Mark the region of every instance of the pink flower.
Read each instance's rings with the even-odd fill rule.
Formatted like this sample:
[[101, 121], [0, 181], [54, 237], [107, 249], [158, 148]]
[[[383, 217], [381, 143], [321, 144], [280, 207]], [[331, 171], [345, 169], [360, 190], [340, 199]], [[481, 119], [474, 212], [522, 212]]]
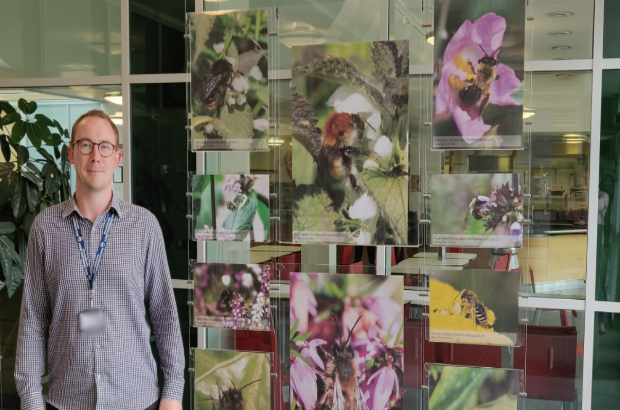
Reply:
[[317, 352], [317, 347], [327, 344], [327, 342], [321, 339], [315, 339], [310, 341], [299, 342], [298, 345], [301, 349], [301, 355], [307, 359], [316, 366], [320, 367], [324, 372], [325, 370], [324, 364]]
[[[368, 295], [363, 297], [363, 301], [367, 305], [370, 312], [377, 316], [382, 332], [382, 336], [386, 335], [391, 326], [390, 334], [390, 338], [395, 337], [398, 331], [400, 324], [402, 324], [402, 306], [390, 298], [383, 296], [376, 296]], [[395, 345], [398, 341], [394, 341]], [[400, 317], [400, 320], [396, 320]]]
[[385, 409], [394, 388], [395, 391], [395, 396], [398, 397], [399, 393], [398, 377], [391, 367], [392, 363], [392, 357], [389, 357], [388, 366], [381, 368], [371, 376], [368, 380], [369, 391], [374, 392], [370, 395], [369, 406], [369, 410], [383, 410]]
[[[472, 23], [468, 20], [464, 22], [451, 39], [444, 53], [443, 64], [440, 81], [436, 94], [435, 107], [435, 114], [439, 115], [447, 112], [451, 114], [463, 138], [467, 143], [471, 143], [481, 138], [483, 134], [491, 130], [491, 125], [485, 124], [480, 115], [479, 108], [480, 103], [486, 96], [482, 95], [477, 104], [467, 105], [462, 103], [459, 93], [462, 89], [471, 84], [476, 75], [472, 71], [478, 72], [479, 61], [487, 55], [498, 61], [506, 25], [504, 18], [493, 13], [488, 13]], [[495, 68], [495, 76], [488, 91], [488, 103], [498, 105], [519, 105], [511, 96], [521, 85], [513, 69], [499, 62]]]
[[301, 333], [305, 333], [308, 328], [309, 315], [316, 316], [317, 312], [316, 310], [317, 302], [315, 297], [308, 285], [300, 276], [301, 275], [292, 273], [291, 276], [290, 297], [291, 309], [291, 323], [295, 323], [295, 319], [299, 321], [297, 330]]
[[316, 408], [317, 394], [316, 374], [308, 365], [294, 355], [290, 355], [291, 364], [290, 371], [290, 377], [291, 387], [299, 402], [304, 410], [312, 410]]

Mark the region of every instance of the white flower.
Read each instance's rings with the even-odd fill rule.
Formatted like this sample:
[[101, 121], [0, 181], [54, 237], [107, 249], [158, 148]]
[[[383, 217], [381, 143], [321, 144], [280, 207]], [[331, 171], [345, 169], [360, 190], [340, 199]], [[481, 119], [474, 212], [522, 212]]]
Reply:
[[224, 42], [220, 42], [222, 43], [214, 44], [213, 47], [214, 51], [219, 54], [220, 53], [221, 53], [224, 48], [225, 44]]
[[366, 227], [362, 227], [359, 234], [358, 238], [356, 240], [356, 245], [367, 245], [371, 243], [372, 237], [371, 233]]
[[361, 197], [357, 199], [353, 205], [349, 208], [348, 212], [350, 217], [354, 219], [358, 219], [363, 220], [369, 219], [375, 216], [377, 212], [377, 205], [373, 198], [364, 193]]
[[256, 130], [263, 131], [267, 130], [269, 127], [269, 123], [268, 119], [258, 119], [253, 121], [253, 126]]
[[236, 75], [231, 84], [231, 87], [234, 91], [246, 93], [249, 89], [249, 84], [248, 80], [245, 76], [241, 75]]
[[246, 98], [245, 94], [239, 94], [237, 98], [237, 104], [240, 105], [241, 105], [245, 104], [246, 100]]
[[230, 275], [227, 274], [222, 276], [222, 282], [225, 286], [229, 286], [231, 279]]
[[393, 152], [393, 144], [387, 136], [383, 136], [378, 139], [373, 149], [379, 158], [379, 161], [383, 168], [387, 170], [389, 169], [389, 165], [392, 158]]
[[332, 95], [328, 100], [326, 104], [334, 108], [334, 111], [352, 114], [365, 113], [369, 113], [368, 117], [375, 113], [380, 113], [380, 108], [371, 102], [367, 97], [350, 86], [340, 86]]
[[225, 58], [231, 65], [234, 69], [236, 69], [237, 61], [235, 58], [231, 57], [225, 57]]
[[214, 128], [213, 124], [211, 123], [207, 123], [205, 127], [205, 132], [208, 134], [212, 133]]
[[263, 79], [263, 75], [262, 72], [258, 66], [253, 66], [251, 70], [249, 71], [248, 75], [252, 76], [253, 77], [258, 81], [262, 80]]
[[249, 288], [253, 287], [253, 275], [247, 272], [243, 274], [242, 279], [242, 286]]
[[379, 164], [376, 161], [369, 159], [365, 161], [363, 165], [363, 169], [366, 169], [379, 170], [380, 168]]
[[366, 127], [366, 137], [370, 140], [376, 140], [380, 135], [381, 119], [381, 115], [379, 112], [375, 112], [366, 120], [368, 124]]
[[227, 101], [228, 103], [228, 105], [235, 105], [236, 101], [235, 97], [234, 96], [230, 96]]

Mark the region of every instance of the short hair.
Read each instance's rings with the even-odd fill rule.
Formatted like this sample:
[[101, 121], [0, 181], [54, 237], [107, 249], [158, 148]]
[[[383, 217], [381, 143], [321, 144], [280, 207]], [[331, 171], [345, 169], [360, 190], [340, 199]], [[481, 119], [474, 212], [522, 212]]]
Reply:
[[75, 122], [72, 127], [70, 144], [73, 144], [75, 141], [75, 136], [77, 128], [80, 122], [84, 119], [88, 117], [98, 117], [107, 120], [115, 133], [116, 141], [115, 145], [116, 145], [118, 149], [119, 141], [119, 133], [118, 129], [116, 125], [107, 114], [100, 110], [90, 110], [84, 114], [79, 117]]

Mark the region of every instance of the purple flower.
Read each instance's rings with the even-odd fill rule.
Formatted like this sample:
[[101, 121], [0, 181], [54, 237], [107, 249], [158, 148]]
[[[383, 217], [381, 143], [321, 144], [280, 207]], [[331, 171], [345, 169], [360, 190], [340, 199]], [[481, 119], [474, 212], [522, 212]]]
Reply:
[[387, 405], [393, 389], [395, 389], [395, 396], [398, 397], [399, 393], [398, 377], [391, 367], [392, 363], [392, 357], [390, 357], [387, 366], [381, 368], [371, 376], [368, 380], [369, 391], [371, 391], [369, 403], [369, 410], [384, 410]]
[[315, 297], [307, 283], [301, 279], [299, 275], [295, 275], [291, 274], [290, 296], [291, 310], [291, 323], [295, 323], [297, 319], [299, 321], [298, 330], [301, 333], [305, 333], [308, 329], [309, 315], [316, 316], [317, 312], [316, 308], [317, 302]]
[[325, 369], [324, 364], [317, 352], [317, 347], [327, 344], [327, 342], [321, 339], [316, 339], [309, 341], [299, 342], [298, 345], [301, 349], [301, 355], [312, 363], [316, 366], [320, 367], [324, 371]]
[[[468, 106], [462, 103], [458, 93], [469, 84], [476, 76], [471, 69], [477, 72], [478, 61], [487, 55], [497, 59], [500, 48], [506, 28], [506, 22], [504, 18], [493, 13], [488, 13], [472, 23], [469, 20], [465, 21], [453, 36], [445, 50], [440, 81], [436, 94], [435, 107], [435, 115], [447, 113], [451, 114], [463, 138], [467, 143], [471, 143], [481, 138], [483, 134], [491, 130], [491, 125], [485, 124], [479, 112], [479, 103]], [[491, 84], [488, 94], [490, 104], [501, 105], [519, 105], [511, 96], [521, 85], [513, 69], [500, 63], [496, 67], [496, 76]], [[486, 96], [482, 95], [480, 101]]]
[[[368, 295], [363, 297], [363, 302], [367, 305], [369, 310], [378, 317], [382, 332], [381, 331], [383, 338], [387, 333], [388, 329], [390, 329], [390, 340], [395, 337], [398, 331], [397, 325], [395, 322], [399, 315], [402, 317], [402, 306], [390, 298], [383, 296], [378, 296]], [[394, 341], [395, 345], [398, 341]]]
[[290, 355], [291, 364], [290, 371], [290, 383], [297, 400], [301, 405], [304, 410], [312, 410], [316, 408], [317, 394], [316, 374], [308, 365], [294, 355]]
[[519, 244], [522, 240], [522, 228], [520, 223], [518, 222], [514, 222], [510, 227], [510, 233], [514, 242]]

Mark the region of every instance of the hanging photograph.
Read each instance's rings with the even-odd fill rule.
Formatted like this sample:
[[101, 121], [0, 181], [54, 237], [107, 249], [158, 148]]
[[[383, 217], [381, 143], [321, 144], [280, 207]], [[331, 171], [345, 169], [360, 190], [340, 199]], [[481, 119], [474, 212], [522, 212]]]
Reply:
[[525, 110], [523, 106], [524, 78], [525, 0], [452, 0], [436, 2], [432, 40], [435, 64], [434, 81], [434, 107], [432, 125], [432, 149], [522, 149], [523, 122]]
[[194, 410], [201, 410], [240, 410], [261, 410], [270, 409], [270, 382], [271, 376], [270, 353], [260, 353], [210, 349], [206, 350], [194, 349], [194, 370], [195, 374], [194, 385]]
[[366, 245], [406, 245], [408, 233], [409, 156], [408, 151], [408, 89], [409, 45], [407, 40], [354, 43], [327, 44], [293, 47], [292, 114], [293, 243], [336, 243]]
[[513, 346], [518, 344], [519, 318], [518, 295], [520, 271], [464, 270], [452, 271], [451, 270], [430, 270], [429, 341], [434, 342]]
[[431, 238], [432, 246], [443, 246], [493, 248], [521, 248], [523, 244], [523, 189], [518, 174], [498, 173], [496, 174], [433, 174], [431, 178]]
[[403, 409], [403, 333], [404, 325], [403, 302], [403, 276], [389, 276], [313, 273], [291, 273], [290, 284], [290, 360], [291, 410], [336, 409]]
[[270, 241], [269, 180], [269, 175], [193, 175], [192, 180], [192, 211], [194, 227], [194, 239], [201, 241], [241, 241], [266, 242]]
[[270, 277], [273, 271], [273, 264], [242, 264], [202, 263], [194, 262], [193, 266], [194, 282], [194, 326], [199, 327], [229, 328], [233, 329], [264, 331], [270, 329]]
[[268, 150], [269, 119], [268, 66], [267, 50], [268, 38], [268, 22], [271, 17], [271, 9], [253, 9], [255, 10], [194, 13], [188, 13], [190, 37], [191, 97], [191, 147], [193, 151], [220, 151], [231, 150], [254, 151]]
[[447, 409], [462, 410], [494, 409], [499, 410], [518, 410], [518, 396], [520, 392], [519, 370], [490, 368], [455, 366], [435, 364], [430, 364], [428, 385], [429, 393], [428, 410], [443, 410]]

